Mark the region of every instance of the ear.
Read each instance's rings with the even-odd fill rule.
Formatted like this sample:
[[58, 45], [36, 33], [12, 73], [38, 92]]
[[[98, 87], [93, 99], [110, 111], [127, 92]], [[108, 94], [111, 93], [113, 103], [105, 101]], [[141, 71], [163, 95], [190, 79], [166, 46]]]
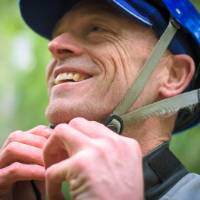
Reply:
[[166, 76], [163, 83], [161, 85], [159, 89], [159, 93], [161, 97], [165, 98], [174, 96], [180, 94], [189, 84], [195, 72], [195, 65], [193, 59], [189, 56], [184, 54], [182, 55], [174, 55], [170, 56], [172, 60], [172, 62], [168, 62], [169, 66], [167, 66], [167, 71]]

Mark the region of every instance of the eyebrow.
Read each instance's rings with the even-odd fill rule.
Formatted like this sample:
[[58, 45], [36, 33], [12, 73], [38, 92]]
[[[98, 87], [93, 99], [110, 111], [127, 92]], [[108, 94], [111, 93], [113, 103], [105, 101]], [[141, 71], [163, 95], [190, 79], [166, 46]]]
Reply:
[[[114, 22], [114, 20], [112, 19], [106, 18], [101, 14], [100, 16], [100, 13], [84, 13], [84, 15], [79, 17], [81, 17], [81, 22], [78, 22], [82, 24], [83, 24], [90, 20], [92, 21], [96, 21], [100, 23], [105, 23], [106, 25], [108, 21], [110, 21]], [[66, 16], [62, 16], [64, 17], [59, 20], [54, 28], [54, 30], [52, 34], [53, 37], [59, 34], [60, 30], [60, 27]], [[70, 20], [66, 20], [65, 23], [66, 24], [65, 27], [66, 28], [68, 23], [72, 23], [68, 21]], [[108, 15], [112, 15], [114, 14], [108, 13]], [[75, 21], [72, 22], [75, 23]], [[74, 18], [73, 19], [74, 21]]]

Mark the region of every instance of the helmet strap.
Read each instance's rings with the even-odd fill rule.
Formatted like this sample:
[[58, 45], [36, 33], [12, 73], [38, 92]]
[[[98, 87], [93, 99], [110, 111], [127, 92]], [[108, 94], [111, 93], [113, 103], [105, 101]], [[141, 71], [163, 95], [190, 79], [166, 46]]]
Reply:
[[147, 119], [148, 118], [153, 117], [168, 116], [174, 114], [180, 110], [184, 108], [187, 108], [192, 110], [194, 105], [198, 104], [200, 101], [200, 89], [199, 89], [183, 93], [179, 95], [169, 98], [150, 104], [137, 109], [132, 112], [122, 115], [121, 117], [124, 123], [124, 125], [127, 125], [131, 123]]
[[[122, 131], [122, 128], [119, 128], [119, 124], [121, 124], [121, 127], [137, 121], [146, 119], [150, 117], [168, 115], [176, 112], [183, 108], [190, 107], [198, 103], [199, 101], [199, 90], [195, 90], [190, 92], [184, 93], [174, 97], [168, 98], [140, 108], [128, 113], [127, 112], [130, 108], [136, 101], [142, 92], [147, 82], [152, 74], [156, 68], [162, 57], [176, 33], [180, 27], [177, 22], [171, 19], [166, 29], [160, 38], [153, 50], [149, 58], [144, 65], [142, 71], [135, 81], [132, 84], [124, 98], [121, 102], [115, 109], [112, 114], [108, 117], [106, 125], [108, 126], [112, 124], [116, 124], [116, 120], [120, 118], [117, 129], [120, 130], [119, 135]], [[114, 118], [113, 116], [118, 116]]]

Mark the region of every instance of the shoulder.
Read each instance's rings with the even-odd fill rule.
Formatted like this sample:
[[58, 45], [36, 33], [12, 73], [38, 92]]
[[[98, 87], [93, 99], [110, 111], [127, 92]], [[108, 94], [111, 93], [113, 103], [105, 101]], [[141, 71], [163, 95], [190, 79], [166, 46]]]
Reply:
[[195, 200], [199, 200], [200, 196], [200, 175], [192, 173], [190, 173], [186, 175], [175, 184], [165, 195], [160, 198], [160, 200], [191, 200], [189, 199]]

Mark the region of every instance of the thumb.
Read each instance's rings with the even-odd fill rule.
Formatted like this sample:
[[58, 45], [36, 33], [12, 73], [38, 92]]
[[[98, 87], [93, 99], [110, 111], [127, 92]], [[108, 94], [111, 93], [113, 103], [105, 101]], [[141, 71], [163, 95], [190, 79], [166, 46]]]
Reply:
[[62, 182], [67, 181], [71, 181], [69, 180], [73, 179], [78, 176], [77, 160], [76, 156], [74, 156], [70, 158], [62, 161], [53, 165], [46, 170], [46, 187], [47, 195], [49, 200], [63, 200], [64, 198], [64, 197], [61, 190], [62, 186]]

